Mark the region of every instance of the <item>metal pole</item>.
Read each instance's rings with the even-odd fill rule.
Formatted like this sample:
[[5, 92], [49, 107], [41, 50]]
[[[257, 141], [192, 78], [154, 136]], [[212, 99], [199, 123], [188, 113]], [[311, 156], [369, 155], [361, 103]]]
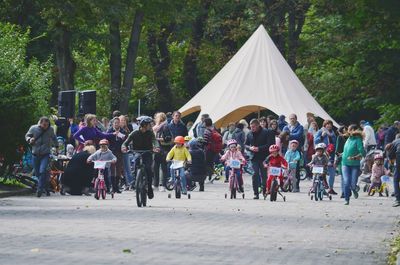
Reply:
[[138, 103], [138, 113], [137, 117], [140, 117], [141, 107], [141, 101], [139, 98]]

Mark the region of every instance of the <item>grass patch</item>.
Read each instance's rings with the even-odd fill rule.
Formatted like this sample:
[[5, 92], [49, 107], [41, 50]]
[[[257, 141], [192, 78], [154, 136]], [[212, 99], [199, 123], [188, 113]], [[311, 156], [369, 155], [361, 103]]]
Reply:
[[397, 235], [392, 242], [390, 246], [390, 251], [388, 259], [388, 264], [391, 265], [396, 265], [397, 257], [397, 256], [400, 251], [400, 235]]

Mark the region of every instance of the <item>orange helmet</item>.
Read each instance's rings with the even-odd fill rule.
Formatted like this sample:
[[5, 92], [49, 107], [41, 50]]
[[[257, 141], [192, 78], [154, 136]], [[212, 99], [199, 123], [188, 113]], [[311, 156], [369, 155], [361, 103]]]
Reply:
[[102, 139], [101, 141], [100, 139], [99, 145], [108, 145], [109, 143], [107, 139]]
[[174, 143], [183, 144], [181, 145], [185, 144], [185, 140], [183, 136], [177, 136], [176, 138], [175, 136]]

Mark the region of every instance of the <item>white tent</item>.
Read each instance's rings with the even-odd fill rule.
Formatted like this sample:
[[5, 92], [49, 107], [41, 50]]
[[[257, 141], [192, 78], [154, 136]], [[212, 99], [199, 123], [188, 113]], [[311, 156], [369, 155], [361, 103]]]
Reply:
[[306, 113], [312, 113], [324, 119], [329, 119], [333, 121], [335, 126], [339, 126], [318, 103], [303, 85], [274, 44], [264, 27], [260, 25], [259, 27], [242, 47], [208, 84], [180, 109], [183, 117], [197, 111], [201, 112], [195, 123], [199, 121], [201, 114], [209, 114], [217, 127], [224, 127], [230, 122], [235, 122], [251, 113], [257, 112], [264, 109], [268, 109], [279, 115], [283, 114], [287, 117], [292, 113], [296, 113], [301, 124], [306, 124]]

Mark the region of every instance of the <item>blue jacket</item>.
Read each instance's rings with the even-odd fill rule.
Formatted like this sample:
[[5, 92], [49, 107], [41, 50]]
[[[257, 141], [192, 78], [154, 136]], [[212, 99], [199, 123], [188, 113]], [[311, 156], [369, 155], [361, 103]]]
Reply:
[[299, 150], [303, 147], [304, 143], [304, 129], [302, 125], [298, 122], [297, 122], [295, 126], [292, 128], [293, 127], [289, 124], [284, 127], [283, 131], [289, 132], [290, 133], [289, 140], [296, 140], [299, 142], [299, 146], [298, 150]]
[[384, 146], [385, 146], [390, 143], [394, 141], [395, 139], [396, 133], [397, 135], [398, 131], [397, 127], [393, 126], [392, 126], [388, 129], [387, 130], [385, 136], [384, 142]]
[[178, 136], [182, 136], [184, 137], [188, 135], [188, 131], [187, 128], [183, 122], [181, 121], [177, 124], [174, 123], [172, 119], [171, 121], [168, 125], [169, 128], [173, 137], [174, 138]]

